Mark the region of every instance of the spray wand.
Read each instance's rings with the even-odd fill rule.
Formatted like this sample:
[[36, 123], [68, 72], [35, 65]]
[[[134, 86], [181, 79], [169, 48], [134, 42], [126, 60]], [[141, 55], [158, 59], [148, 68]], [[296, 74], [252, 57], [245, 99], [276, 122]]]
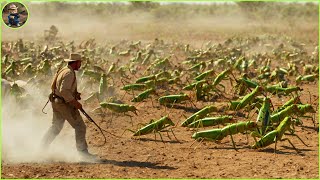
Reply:
[[83, 115], [87, 117], [88, 120], [94, 124], [95, 124], [95, 125], [100, 131], [104, 138], [104, 143], [101, 145], [99, 146], [104, 146], [102, 145], [106, 144], [106, 138], [103, 132], [104, 131], [116, 137], [120, 137], [116, 135], [114, 135], [114, 134], [103, 129], [87, 114], [83, 108], [80, 108], [82, 109], [78, 109], [83, 113]]

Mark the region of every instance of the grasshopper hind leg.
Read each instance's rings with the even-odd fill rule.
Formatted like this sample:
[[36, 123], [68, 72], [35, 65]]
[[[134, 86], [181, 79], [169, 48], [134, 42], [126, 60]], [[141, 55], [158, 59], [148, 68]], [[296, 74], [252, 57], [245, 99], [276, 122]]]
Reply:
[[302, 151], [298, 150], [288, 138], [284, 138], [283, 140], [282, 138], [282, 141], [287, 140], [299, 155], [301, 153], [301, 152]]
[[231, 134], [230, 135], [232, 141], [233, 147], [236, 151], [238, 151], [236, 147], [235, 143]]
[[126, 90], [124, 94], [121, 98], [121, 100], [124, 100], [124, 98], [127, 93]]
[[158, 133], [159, 134], [162, 141], [164, 143], [162, 136], [160, 132], [156, 130], [153, 130], [154, 135], [155, 139], [156, 144], [157, 143], [156, 138], [156, 133]]
[[170, 129], [171, 132], [177, 141], [177, 142], [181, 143], [177, 138], [174, 133], [172, 129]]
[[309, 147], [298, 135], [294, 134], [292, 135], [296, 136], [306, 147]]
[[232, 135], [230, 128], [228, 129], [230, 134], [230, 135], [233, 146], [233, 147], [237, 152], [237, 149], [234, 141]]

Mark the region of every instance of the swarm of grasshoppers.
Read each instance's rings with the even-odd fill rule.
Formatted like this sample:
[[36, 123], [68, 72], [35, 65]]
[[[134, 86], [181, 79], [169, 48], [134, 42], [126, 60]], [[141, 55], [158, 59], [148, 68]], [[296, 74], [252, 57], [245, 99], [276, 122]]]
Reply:
[[[168, 43], [158, 39], [144, 44], [140, 41], [134, 42], [125, 40], [114, 44], [107, 43], [103, 45], [96, 43], [93, 37], [78, 44], [74, 42], [52, 42], [46, 45], [21, 40], [3, 43], [4, 55], [2, 59], [2, 77], [14, 81], [20, 78], [33, 83], [37, 86], [48, 84], [54, 71], [66, 65], [60, 62], [71, 52], [78, 52], [82, 55], [83, 65], [79, 71], [81, 75], [79, 84], [89, 81], [90, 86], [85, 86], [84, 90], [90, 89], [92, 92], [87, 100], [98, 99], [100, 105], [99, 109], [107, 109], [114, 113], [123, 114], [131, 112], [136, 114], [137, 108], [141, 102], [147, 105], [151, 101], [153, 107], [171, 106], [193, 100], [203, 105], [202, 109], [196, 112], [196, 106], [189, 108], [171, 110], [176, 111], [181, 110], [181, 116], [186, 116], [188, 110], [195, 113], [184, 119], [180, 126], [197, 129], [216, 125], [225, 127], [193, 133], [193, 139], [206, 139], [218, 141], [230, 135], [234, 147], [233, 134], [250, 132], [260, 139], [251, 147], [255, 149], [266, 147], [282, 139], [285, 131], [292, 133], [292, 125], [302, 124], [307, 114], [317, 112], [312, 104], [302, 104], [297, 97], [305, 92], [300, 85], [310, 82], [316, 82], [318, 78], [318, 68], [310, 64], [316, 59], [317, 50], [311, 57], [294, 48], [302, 49], [298, 42], [292, 48], [283, 44], [273, 47], [261, 38], [231, 38], [220, 44], [209, 43], [200, 48], [193, 48], [192, 44]], [[151, 122], [133, 133], [135, 137], [165, 131], [175, 124], [169, 117], [165, 116], [158, 120]], [[272, 106], [271, 98], [292, 98], [275, 110], [271, 110]], [[246, 52], [251, 47], [263, 45], [271, 51], [252, 54]], [[111, 96], [116, 97], [120, 89], [126, 92], [121, 99], [122, 103], [104, 102]], [[229, 108], [221, 110], [215, 106], [216, 102], [228, 103]], [[17, 90], [14, 84], [11, 95], [23, 96], [25, 92]], [[244, 122], [237, 122], [240, 113], [248, 115]], [[249, 116], [253, 109], [258, 119], [254, 122]], [[139, 111], [139, 118], [150, 110], [146, 107], [144, 111]], [[129, 99], [124, 98], [126, 93], [132, 92], [133, 96]], [[313, 59], [306, 62], [301, 63], [301, 59]], [[234, 92], [228, 90], [235, 86]], [[133, 102], [134, 106], [126, 103]], [[213, 118], [211, 113], [215, 113]]]

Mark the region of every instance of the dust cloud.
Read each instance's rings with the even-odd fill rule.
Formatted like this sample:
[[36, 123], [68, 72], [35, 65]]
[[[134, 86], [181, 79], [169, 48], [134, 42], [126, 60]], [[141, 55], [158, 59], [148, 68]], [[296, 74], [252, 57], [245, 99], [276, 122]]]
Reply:
[[[184, 43], [191, 43], [202, 44], [213, 39], [218, 42], [234, 36], [248, 35], [253, 36], [260, 35], [266, 33], [277, 35], [281, 32], [293, 37], [298, 35], [302, 38], [317, 36], [317, 23], [311, 24], [307, 21], [291, 20], [289, 21], [281, 19], [281, 17], [274, 17], [270, 20], [266, 19], [258, 20], [251, 19], [246, 16], [243, 11], [235, 10], [228, 12], [219, 12], [219, 7], [216, 7], [217, 14], [200, 14], [193, 12], [187, 15], [185, 11], [181, 11], [181, 7], [169, 11], [168, 8], [161, 8], [150, 10], [137, 10], [133, 11], [117, 12], [117, 6], [106, 9], [91, 4], [87, 8], [78, 4], [61, 5], [54, 8], [46, 7], [42, 9], [40, 4], [27, 3], [30, 14], [29, 18], [24, 27], [13, 31], [9, 27], [3, 26], [2, 36], [3, 41], [15, 40], [21, 38], [32, 41], [43, 40], [44, 30], [48, 29], [52, 25], [56, 25], [59, 31], [58, 36], [63, 42], [70, 41], [74, 41], [78, 43], [89, 38], [95, 38], [96, 42], [105, 44], [107, 42], [118, 42], [121, 40], [127, 40], [138, 41], [136, 40], [149, 41], [158, 38], [168, 41], [172, 41]], [[303, 36], [300, 32], [312, 32]]]
[[195, 16], [182, 14], [180, 18], [176, 18], [168, 16], [161, 16], [154, 12], [140, 11], [136, 11], [125, 13], [116, 13], [107, 15], [103, 15], [99, 13], [84, 13], [93, 11], [78, 11], [74, 8], [71, 13], [62, 9], [56, 12], [46, 12], [37, 6], [37, 8], [33, 7], [31, 2], [28, 7], [30, 12], [30, 16], [24, 27], [13, 31], [4, 25], [2, 37], [3, 41], [15, 40], [21, 38], [33, 41], [43, 38], [44, 34], [44, 30], [48, 29], [52, 25], [56, 25], [59, 31], [58, 34], [62, 41], [81, 41], [91, 38], [95, 38], [97, 42], [103, 43], [107, 41], [132, 40], [132, 41], [141, 40], [149, 41], [158, 38], [169, 41], [190, 42], [197, 42], [202, 43], [211, 39], [225, 39], [226, 35], [244, 33], [250, 31], [250, 27], [260, 25], [245, 18], [241, 13], [225, 15], [226, 16], [218, 15], [199, 15]]
[[50, 126], [52, 115], [52, 110], [50, 102], [44, 110], [49, 114], [44, 114], [40, 111], [47, 100], [47, 97], [43, 94], [48, 93], [40, 90], [31, 85], [27, 85], [25, 88], [30, 97], [27, 102], [18, 103], [13, 97], [9, 96], [2, 99], [2, 161], [5, 163], [38, 162], [75, 162], [80, 160], [76, 151], [75, 144], [74, 131], [70, 125], [66, 122], [63, 129], [51, 145], [45, 151], [41, 147], [41, 141], [45, 133]]

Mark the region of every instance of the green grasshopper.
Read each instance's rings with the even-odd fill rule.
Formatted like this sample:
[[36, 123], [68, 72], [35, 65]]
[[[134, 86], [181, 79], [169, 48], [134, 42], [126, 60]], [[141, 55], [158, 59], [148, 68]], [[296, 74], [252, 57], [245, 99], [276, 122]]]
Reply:
[[142, 77], [137, 80], [136, 79], [136, 83], [141, 83], [145, 82], [149, 80], [155, 80], [156, 76], [155, 75], [152, 75], [148, 76]]
[[[111, 119], [109, 121], [111, 124], [113, 117], [113, 112], [118, 113], [124, 113], [124, 115], [129, 116], [131, 121], [132, 126], [133, 125], [132, 120], [132, 116], [125, 113], [130, 111], [137, 115], [137, 110], [135, 106], [130, 105], [126, 104], [122, 104], [107, 102], [101, 102], [100, 105], [101, 106], [91, 111], [94, 111], [101, 110], [106, 108], [110, 110], [111, 110]], [[102, 114], [105, 114], [104, 110], [103, 112], [102, 110]]]
[[183, 90], [193, 90], [196, 86], [207, 82], [206, 80], [201, 80], [199, 81], [198, 81], [184, 87], [183, 86]]
[[14, 77], [18, 72], [17, 73], [18, 69], [18, 66], [15, 61], [12, 61], [10, 65], [8, 66], [4, 72], [5, 75], [7, 76], [12, 75]]
[[195, 87], [196, 89], [196, 98], [199, 102], [202, 98], [203, 100], [206, 96], [208, 100], [209, 98], [212, 93], [210, 92], [213, 88], [214, 91], [215, 89], [213, 86], [213, 85], [205, 83], [197, 83]]
[[212, 112], [217, 111], [217, 108], [215, 106], [211, 105], [209, 106], [207, 106], [200, 110], [194, 114], [192, 115], [184, 121], [181, 125], [181, 126], [185, 127], [191, 123], [198, 119], [200, 119], [204, 117], [208, 114]]
[[302, 117], [311, 118], [313, 122], [315, 128], [315, 116], [313, 117], [309, 116], [305, 116], [306, 113], [316, 113], [315, 109], [311, 106], [313, 105], [307, 104], [298, 104], [297, 107], [298, 107], [298, 111], [294, 113], [297, 115]]
[[82, 76], [87, 76], [97, 81], [98, 82], [99, 82], [101, 75], [101, 74], [92, 70], [84, 70]]
[[218, 84], [225, 89], [225, 87], [221, 84], [220, 84], [221, 82], [226, 76], [227, 75], [230, 73], [232, 73], [231, 70], [232, 69], [228, 69], [224, 71], [219, 74], [214, 80], [212, 84], [213, 87], [216, 87]]
[[277, 85], [275, 86], [268, 86], [266, 87], [266, 91], [267, 91], [273, 94], [279, 94], [277, 93], [282, 92], [288, 95], [289, 94], [293, 92], [301, 91], [304, 89], [300, 89], [302, 88], [296, 86], [292, 87], [284, 88], [280, 87]]
[[229, 110], [236, 110], [236, 108], [240, 102], [241, 101], [230, 101]]
[[195, 121], [188, 125], [189, 128], [196, 128], [200, 126], [203, 127], [212, 126], [221, 124], [230, 123], [234, 121], [233, 118], [233, 116], [221, 116], [219, 117], [208, 117], [201, 119]]
[[235, 90], [236, 94], [241, 95], [241, 96], [244, 95], [248, 88], [256, 88], [258, 85], [259, 84], [255, 82], [248, 79], [244, 77], [240, 78], [242, 79], [236, 80], [237, 84], [236, 83]]
[[168, 80], [168, 84], [178, 84], [180, 81], [181, 83], [181, 81], [180, 77], [175, 77], [173, 78], [172, 78]]
[[[261, 148], [266, 147], [274, 143], [275, 143], [275, 147], [274, 152], [276, 152], [276, 149], [277, 141], [282, 141], [287, 140], [298, 153], [300, 153], [299, 152], [288, 138], [282, 139], [282, 137], [286, 131], [290, 131], [292, 135], [296, 136], [305, 146], [307, 146], [298, 135], [294, 134], [294, 130], [290, 128], [290, 127], [293, 122], [290, 117], [285, 117], [285, 118], [279, 125], [276, 129], [268, 133], [264, 136], [258, 141], [254, 140], [257, 142], [255, 144], [251, 146], [253, 149], [257, 149]], [[256, 134], [252, 134], [253, 137], [257, 135]]]
[[271, 82], [275, 80], [279, 81], [277, 82], [285, 81], [285, 80], [284, 76], [289, 73], [288, 72], [286, 69], [277, 67], [276, 68], [275, 70], [271, 72], [270, 79]]
[[297, 104], [301, 103], [299, 96], [296, 96], [294, 97], [289, 100], [283, 105], [271, 113], [275, 114], [281, 111], [287, 107], [293, 104]]
[[271, 115], [270, 119], [272, 123], [280, 123], [284, 118], [289, 116], [299, 111], [297, 104], [293, 104], [289, 106], [288, 106], [284, 109], [278, 112]]
[[156, 79], [164, 78], [168, 79], [172, 78], [171, 74], [167, 71], [162, 71], [157, 74], [155, 76]]
[[118, 53], [119, 56], [129, 56], [131, 51], [131, 49], [127, 49], [129, 50], [123, 51]]
[[38, 68], [39, 72], [40, 72], [45, 75], [50, 75], [51, 69], [50, 70], [51, 66], [48, 60], [44, 60], [42, 66]]
[[246, 57], [241, 56], [243, 57], [241, 57], [238, 59], [236, 61], [233, 65], [233, 68], [238, 70], [241, 71], [242, 71], [240, 67], [245, 58]]
[[316, 112], [312, 106], [313, 105], [307, 104], [292, 104], [281, 110], [277, 111], [277, 112], [272, 114], [271, 117], [271, 122], [274, 123], [278, 123], [283, 119], [288, 116], [290, 116], [294, 114], [299, 116], [303, 116], [304, 117], [303, 115], [309, 112], [310, 113], [316, 113]]
[[144, 84], [128, 84], [130, 85], [126, 85], [121, 88], [121, 90], [129, 91], [138, 90], [144, 90], [147, 86]]
[[131, 102], [140, 102], [149, 97], [150, 94], [155, 93], [156, 93], [155, 89], [154, 88], [150, 88], [146, 90], [141, 93], [132, 99]]
[[181, 94], [177, 95], [173, 95], [163, 96], [158, 99], [158, 100], [161, 105], [165, 105], [170, 104], [179, 103], [183, 101], [190, 100], [190, 97], [188, 95], [184, 94]]
[[30, 63], [26, 65], [23, 70], [23, 75], [27, 77], [32, 77], [34, 73], [34, 70], [32, 66], [32, 63]]
[[[217, 87], [217, 85], [220, 85], [224, 90], [222, 91], [225, 91], [225, 89], [224, 85], [220, 84], [220, 83], [231, 70], [225, 70], [217, 76], [212, 84], [207, 83], [209, 82], [204, 83], [200, 82], [196, 84], [196, 94], [197, 100], [200, 100], [205, 98], [206, 96], [208, 100], [212, 94], [213, 96], [213, 92], [217, 94], [221, 97], [228, 99], [228, 98], [223, 95]], [[231, 78], [230, 81], [231, 83]]]
[[264, 89], [260, 86], [257, 86], [251, 93], [243, 97], [242, 99], [237, 106], [235, 110], [238, 110], [243, 108], [251, 102], [253, 101], [254, 97], [260, 94], [263, 90]]
[[162, 60], [154, 64], [153, 67], [155, 69], [166, 69], [172, 67], [172, 66], [169, 61], [169, 60], [168, 56], [167, 58], [165, 58]]
[[107, 92], [108, 87], [107, 76], [105, 73], [102, 73], [100, 78], [99, 89], [99, 94], [101, 95], [106, 92]]
[[249, 80], [248, 78], [242, 77], [239, 81], [243, 82], [247, 87], [252, 88], [256, 88], [259, 84], [257, 82]]
[[150, 87], [151, 88], [156, 86], [156, 80], [151, 80], [153, 79], [146, 81], [143, 83], [147, 86], [145, 87]]
[[136, 110], [137, 111], [136, 107], [131, 105], [125, 104], [110, 103], [108, 102], [101, 102], [100, 105], [102, 108], [107, 108], [114, 112], [120, 113], [124, 113], [129, 111], [134, 112], [137, 116], [137, 114]]
[[262, 107], [260, 109], [258, 114], [256, 123], [262, 123], [262, 126], [260, 134], [264, 135], [266, 132], [269, 125], [270, 127], [270, 113], [271, 115], [270, 108], [271, 102], [270, 98], [266, 97], [265, 97], [263, 101]]
[[110, 74], [115, 71], [116, 67], [116, 63], [114, 62], [113, 61], [109, 68], [107, 72], [107, 74]]
[[141, 62], [142, 60], [142, 52], [140, 51], [138, 51], [136, 57], [134, 57], [131, 59], [129, 60], [132, 62]]
[[206, 67], [206, 63], [205, 62], [201, 62], [189, 68], [188, 71], [192, 70], [193, 71], [200, 71], [200, 69], [205, 69]]
[[313, 74], [309, 75], [301, 76], [301, 75], [296, 78], [296, 82], [297, 84], [301, 84], [302, 81], [314, 82], [316, 78], [318, 78], [319, 75], [317, 74]]
[[206, 71], [194, 78], [195, 80], [199, 81], [204, 79], [209, 76], [211, 76], [215, 74], [213, 69], [211, 70]]
[[197, 132], [192, 135], [192, 138], [196, 140], [209, 140], [214, 141], [221, 140], [229, 135], [230, 135], [233, 145], [234, 149], [236, 149], [236, 148], [232, 135], [240, 133], [243, 133], [247, 131], [252, 131], [256, 128], [258, 127], [257, 123], [250, 121], [246, 121], [248, 122], [241, 122], [232, 124], [225, 127], [221, 129], [214, 129], [202, 131]]
[[297, 111], [296, 114], [303, 115], [309, 112], [310, 113], [316, 113], [315, 109], [313, 108], [311, 104], [299, 104], [297, 105], [298, 109], [298, 113]]
[[169, 80], [165, 77], [160, 78], [155, 80], [155, 85], [159, 87], [166, 87], [168, 83]]
[[145, 64], [149, 63], [149, 61], [151, 57], [154, 53], [154, 52], [151, 48], [147, 53], [141, 64], [143, 65], [147, 65]]
[[[136, 131], [137, 132], [131, 131], [134, 132], [133, 136], [139, 136], [149, 134], [153, 132], [154, 133], [158, 132], [161, 138], [162, 142], [164, 142], [161, 134], [159, 133], [162, 131], [164, 131], [164, 129], [170, 126], [175, 126], [175, 125], [171, 119], [169, 117], [165, 116], [160, 119], [156, 121], [151, 121], [150, 123]], [[176, 139], [178, 142], [178, 140], [172, 130], [173, 129], [170, 129], [172, 133]]]

